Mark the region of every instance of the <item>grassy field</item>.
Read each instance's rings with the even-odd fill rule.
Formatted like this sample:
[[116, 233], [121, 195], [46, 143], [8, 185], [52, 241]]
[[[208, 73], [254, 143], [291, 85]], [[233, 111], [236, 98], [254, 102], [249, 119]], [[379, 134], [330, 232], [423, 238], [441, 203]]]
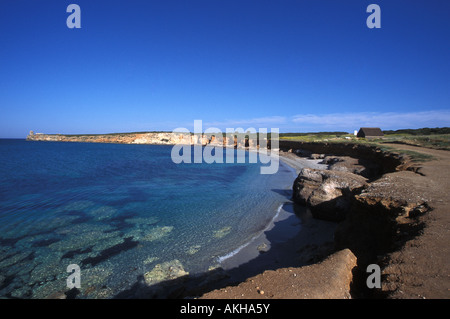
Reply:
[[391, 135], [387, 135], [383, 138], [382, 143], [399, 143], [430, 148], [437, 149], [450, 150], [450, 134], [425, 135], [409, 135], [393, 134]]
[[[447, 127], [440, 129], [426, 129], [410, 130], [386, 131], [383, 138], [373, 139], [358, 138], [351, 134], [340, 132], [308, 133], [296, 133], [280, 134], [280, 140], [287, 140], [307, 142], [349, 143], [365, 144], [377, 146], [382, 150], [407, 155], [415, 162], [422, 162], [432, 160], [433, 156], [417, 152], [402, 150], [390, 145], [385, 145], [385, 143], [402, 144], [417, 146], [434, 149], [450, 150], [450, 134]], [[445, 134], [438, 134], [443, 132]]]
[[281, 140], [287, 140], [307, 142], [346, 142], [350, 141], [357, 142], [360, 140], [355, 138], [353, 134], [343, 133], [338, 132], [334, 133], [330, 132], [325, 132], [323, 133], [280, 133], [279, 136]]
[[393, 153], [398, 153], [400, 154], [409, 156], [412, 162], [420, 163], [421, 162], [429, 161], [435, 159], [432, 155], [413, 151], [409, 150], [404, 150], [390, 146], [387, 146], [382, 144], [378, 146], [381, 150]]
[[304, 133], [298, 134], [292, 133], [284, 134], [280, 134], [280, 139], [287, 140], [309, 142], [333, 142], [337, 143], [344, 142], [360, 143], [377, 145], [385, 143], [394, 143], [405, 144], [429, 148], [437, 149], [450, 150], [450, 134], [415, 135], [406, 133], [402, 134], [401, 133], [385, 134], [383, 138], [375, 139], [356, 138], [353, 134], [345, 134], [338, 132], [336, 133]]

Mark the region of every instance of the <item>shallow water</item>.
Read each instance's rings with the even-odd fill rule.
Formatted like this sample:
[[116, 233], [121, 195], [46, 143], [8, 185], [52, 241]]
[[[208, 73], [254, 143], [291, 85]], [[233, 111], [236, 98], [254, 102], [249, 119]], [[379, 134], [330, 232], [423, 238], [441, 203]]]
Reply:
[[133, 285], [139, 276], [144, 276], [149, 284], [160, 279], [150, 278], [164, 265], [171, 265], [182, 273], [196, 274], [220, 266], [220, 262], [265, 229], [276, 213], [281, 204], [287, 200], [285, 190], [291, 187], [294, 178], [293, 171], [281, 162], [279, 172], [273, 175], [260, 175], [260, 164], [241, 163], [213, 164], [175, 164], [170, 159], [171, 146], [40, 142], [27, 142], [23, 140], [0, 140], [0, 297], [44, 298], [67, 290], [67, 265], [78, 264], [81, 270], [81, 298], [110, 298]]

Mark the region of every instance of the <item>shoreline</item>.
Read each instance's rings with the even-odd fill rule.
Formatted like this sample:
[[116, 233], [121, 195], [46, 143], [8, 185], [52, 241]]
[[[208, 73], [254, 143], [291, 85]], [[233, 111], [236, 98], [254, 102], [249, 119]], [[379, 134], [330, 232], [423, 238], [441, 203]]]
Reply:
[[[246, 251], [247, 246], [254, 246], [255, 244], [259, 244], [256, 249], [264, 253], [265, 249], [259, 249], [260, 245], [267, 244], [271, 244], [260, 240], [264, 237], [264, 233], [272, 228], [274, 224], [279, 218], [282, 209], [285, 204], [280, 204], [275, 215], [262, 231], [256, 234], [247, 242], [238, 247], [229, 253], [225, 255], [218, 257], [218, 261], [222, 269], [227, 270], [236, 267], [231, 260], [239, 259], [239, 255]], [[237, 263], [238, 266], [244, 262]], [[250, 257], [246, 253], [245, 256]], [[255, 258], [257, 255], [255, 253]], [[248, 258], [244, 258], [244, 260]]]
[[269, 222], [247, 242], [225, 254], [217, 257], [218, 265], [206, 272], [184, 276], [154, 285], [146, 286], [138, 282], [131, 288], [118, 294], [115, 298], [167, 298], [171, 299], [186, 298], [200, 298], [209, 292], [243, 282], [268, 270], [273, 270], [283, 267], [301, 267], [321, 260], [331, 253], [333, 244], [333, 237], [337, 223], [314, 219], [308, 209], [293, 202], [292, 197], [292, 184], [297, 176], [298, 170], [306, 166], [318, 167], [318, 160], [306, 159], [296, 162], [291, 159], [286, 161], [280, 150], [280, 169], [284, 166], [291, 171], [292, 180], [284, 182], [285, 186], [286, 198], [278, 207]]
[[[226, 281], [230, 284], [244, 281], [248, 278], [270, 269], [289, 266], [300, 267], [320, 260], [330, 253], [333, 241], [333, 236], [337, 226], [336, 223], [314, 219], [307, 208], [294, 203], [291, 199], [287, 199], [284, 203], [280, 204], [274, 216], [262, 231], [255, 235], [251, 240], [223, 256], [219, 256], [219, 266], [229, 277]], [[306, 159], [298, 157], [298, 161], [290, 157], [280, 150], [279, 159], [293, 172], [292, 184], [300, 171], [303, 167], [326, 169], [327, 164], [317, 164], [321, 160]], [[285, 188], [286, 194], [292, 194], [292, 187]]]
[[331, 251], [333, 240], [333, 235], [337, 226], [335, 223], [317, 220], [313, 219], [310, 213], [306, 207], [296, 206], [291, 202], [287, 202], [280, 206], [280, 211], [263, 232], [258, 235], [236, 253], [222, 262], [220, 266], [230, 277], [229, 282], [239, 283], [244, 281], [251, 277], [262, 273], [268, 270], [273, 270], [283, 267], [301, 267], [322, 259]]

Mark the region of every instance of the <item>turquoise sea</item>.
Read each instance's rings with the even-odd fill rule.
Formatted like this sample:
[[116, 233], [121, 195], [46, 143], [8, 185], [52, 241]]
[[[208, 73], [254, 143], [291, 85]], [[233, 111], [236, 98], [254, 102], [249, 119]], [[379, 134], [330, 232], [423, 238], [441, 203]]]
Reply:
[[0, 143], [0, 297], [13, 298], [46, 298], [67, 290], [68, 265], [75, 264], [81, 268], [81, 298], [113, 298], [136, 283], [137, 278], [145, 278], [147, 283], [158, 282], [159, 278], [153, 278], [164, 265], [170, 265], [182, 273], [197, 274], [219, 267], [222, 261], [232, 255], [265, 229], [287, 198], [285, 190], [291, 188], [294, 177], [293, 170], [281, 162], [278, 173], [271, 175], [260, 175], [260, 166], [269, 164], [240, 163], [208, 164], [174, 164], [170, 158], [172, 146], [42, 142], [2, 139]]

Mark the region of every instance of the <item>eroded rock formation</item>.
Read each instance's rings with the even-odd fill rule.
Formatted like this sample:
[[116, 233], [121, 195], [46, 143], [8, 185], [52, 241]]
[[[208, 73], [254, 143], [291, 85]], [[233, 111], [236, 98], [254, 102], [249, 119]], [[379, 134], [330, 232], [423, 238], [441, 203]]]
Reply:
[[346, 299], [351, 298], [350, 289], [352, 281], [352, 271], [357, 263], [357, 257], [348, 249], [344, 249], [333, 254], [320, 263], [308, 266], [296, 268], [297, 267], [282, 268], [275, 270], [267, 270], [262, 274], [248, 279], [244, 282], [236, 286], [230, 286], [204, 294], [200, 299], [227, 299], [231, 298], [238, 299], [290, 299], [294, 298], [303, 299]]
[[[368, 291], [365, 282], [367, 265], [373, 263], [383, 265], [383, 260], [388, 259], [389, 254], [401, 248], [407, 241], [421, 233], [424, 226], [419, 218], [431, 209], [428, 205], [430, 199], [423, 196], [427, 194], [426, 185], [417, 184], [417, 175], [407, 157], [385, 153], [372, 147], [372, 161], [369, 160], [370, 156], [366, 152], [371, 148], [365, 148], [361, 158], [355, 157], [331, 155], [325, 152], [330, 150], [330, 145], [320, 149], [318, 145], [313, 145], [314, 151], [318, 154], [323, 154], [323, 163], [329, 165], [327, 170], [317, 170], [305, 169], [301, 171], [293, 185], [293, 198], [297, 203], [308, 206], [315, 218], [340, 221], [339, 225], [335, 233], [335, 250], [349, 249], [358, 257], [358, 266], [354, 272], [356, 283], [353, 287], [353, 294], [366, 297], [375, 291]], [[381, 296], [391, 293], [396, 289], [395, 285], [389, 282], [390, 273], [384, 270], [385, 278], [383, 289], [375, 292]], [[338, 145], [338, 153], [343, 150], [343, 146]]]
[[294, 182], [293, 189], [293, 199], [298, 203], [310, 207], [312, 215], [316, 218], [333, 221], [340, 221], [345, 218], [345, 214], [349, 209], [352, 198], [356, 192], [366, 184], [367, 179], [359, 175], [344, 171], [322, 170], [303, 168]]
[[[31, 134], [27, 136], [27, 140], [32, 141], [42, 141], [65, 142], [74, 142], [97, 143], [109, 143], [132, 144], [158, 144], [173, 145], [179, 143], [194, 144], [198, 142], [194, 139], [194, 135], [178, 133], [164, 132], [154, 132], [150, 133], [142, 133], [104, 134], [82, 135], [43, 134]], [[205, 143], [206, 145], [206, 141], [201, 141]]]

